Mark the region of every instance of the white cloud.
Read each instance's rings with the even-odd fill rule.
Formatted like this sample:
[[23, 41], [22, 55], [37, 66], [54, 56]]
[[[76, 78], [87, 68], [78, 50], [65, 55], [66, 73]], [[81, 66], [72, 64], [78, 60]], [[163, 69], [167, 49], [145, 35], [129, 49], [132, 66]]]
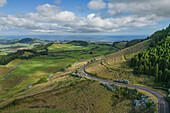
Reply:
[[101, 0], [92, 0], [87, 4], [89, 5], [87, 5], [89, 9], [96, 10], [100, 10], [106, 8], [106, 6], [107, 4]]
[[20, 18], [10, 15], [4, 16], [6, 15], [2, 16], [1, 14], [0, 19], [0, 25], [6, 27], [6, 28], [9, 27], [9, 28], [12, 27], [24, 28], [29, 29], [39, 28], [40, 27], [37, 23], [36, 25], [35, 22], [26, 18]]
[[37, 13], [29, 13], [27, 16], [34, 20], [38, 21], [49, 22], [67, 22], [74, 21], [75, 19], [75, 14], [73, 12], [67, 11], [60, 11], [59, 8], [53, 5], [47, 4], [43, 4], [45, 5], [39, 6], [37, 8]]
[[158, 17], [157, 19], [160, 20], [158, 19], [164, 18], [168, 18], [170, 17], [169, 13], [170, 15], [170, 10], [169, 3], [170, 5], [170, 0], [109, 0], [108, 7], [109, 8], [108, 13], [112, 15], [123, 15], [128, 14], [140, 16], [154, 15]]
[[7, 3], [7, 1], [5, 0], [0, 0], [0, 7], [4, 7]]
[[[36, 8], [37, 12], [25, 14], [9, 15], [0, 15], [0, 28], [3, 29], [22, 29], [34, 32], [41, 33], [47, 33], [68, 32], [77, 32], [81, 33], [98, 32], [113, 32], [122, 30], [126, 29], [130, 27], [140, 27], [157, 24], [156, 23], [157, 15], [153, 14], [143, 16], [133, 15], [124, 15], [115, 17], [109, 16], [111, 17], [101, 17], [100, 15], [92, 13], [88, 15], [85, 17], [80, 17], [76, 16], [73, 12], [69, 11], [63, 11], [54, 5], [46, 4], [43, 5], [39, 6]], [[116, 7], [111, 4], [109, 4], [110, 11], [112, 8]], [[124, 7], [124, 5], [119, 5], [120, 7]], [[121, 13], [123, 9], [119, 8]], [[114, 13], [116, 13], [119, 11], [117, 10], [116, 9], [117, 12]]]

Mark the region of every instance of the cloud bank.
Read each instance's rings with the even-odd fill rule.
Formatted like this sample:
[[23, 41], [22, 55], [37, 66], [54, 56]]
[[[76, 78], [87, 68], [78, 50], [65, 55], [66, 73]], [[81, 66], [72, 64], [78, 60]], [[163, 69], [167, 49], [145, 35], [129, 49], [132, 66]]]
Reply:
[[93, 0], [88, 3], [88, 8], [94, 10], [100, 10], [106, 8], [106, 6], [107, 4], [101, 0]]
[[[88, 9], [99, 11], [99, 12], [100, 13], [89, 13], [88, 15], [81, 17], [82, 16], [77, 16], [74, 12], [66, 10], [62, 10], [58, 7], [54, 5], [47, 4], [41, 5], [36, 8], [36, 12], [32, 12], [25, 14], [21, 14], [9, 15], [1, 14], [0, 17], [0, 28], [1, 30], [6, 29], [22, 29], [30, 31], [28, 32], [39, 33], [56, 33], [60, 32], [83, 33], [106, 32], [114, 32], [124, 30], [131, 28], [148, 26], [151, 25], [155, 25], [158, 21], [170, 18], [169, 13], [170, 15], [170, 8], [168, 4], [170, 4], [170, 0], [113, 0], [109, 0], [105, 1], [101, 0], [91, 0], [87, 5]], [[100, 12], [103, 8], [105, 10], [105, 14], [103, 16]], [[2, 1], [6, 1], [5, 0], [1, 0], [0, 5], [2, 8]]]
[[0, 0], [0, 7], [4, 7], [7, 3], [7, 1], [5, 0]]

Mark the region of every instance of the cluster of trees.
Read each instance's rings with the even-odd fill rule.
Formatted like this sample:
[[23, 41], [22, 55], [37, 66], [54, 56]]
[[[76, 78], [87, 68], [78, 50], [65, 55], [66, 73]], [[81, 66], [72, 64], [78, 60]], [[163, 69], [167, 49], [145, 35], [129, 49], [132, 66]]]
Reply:
[[134, 73], [137, 74], [145, 74], [150, 76], [154, 76], [156, 82], [164, 82], [167, 87], [170, 87], [170, 36], [168, 36], [170, 32], [170, 25], [167, 29], [160, 31], [157, 32], [153, 34], [150, 38], [152, 38], [151, 44], [149, 49], [136, 55], [131, 59], [130, 63], [134, 68]]
[[[30, 59], [36, 56], [44, 55], [48, 55], [48, 49], [46, 49], [54, 43], [48, 43], [50, 44], [46, 44], [44, 45], [42, 44], [38, 45], [32, 49], [28, 50], [18, 50], [17, 52], [8, 54], [9, 55], [4, 55], [0, 56], [0, 65], [5, 65], [12, 61], [12, 60], [17, 59]], [[34, 54], [27, 56], [23, 56], [23, 55], [25, 52], [30, 52]]]
[[9, 63], [11, 61], [15, 59], [21, 58], [19, 57], [22, 56], [24, 53], [24, 51], [19, 50], [15, 53], [11, 53], [7, 55], [0, 56], [0, 65], [5, 65]]

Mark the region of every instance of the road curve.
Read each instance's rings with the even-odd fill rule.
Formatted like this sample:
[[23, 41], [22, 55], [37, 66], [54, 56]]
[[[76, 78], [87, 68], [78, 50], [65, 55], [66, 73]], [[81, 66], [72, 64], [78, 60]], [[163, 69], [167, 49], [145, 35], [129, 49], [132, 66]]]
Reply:
[[99, 59], [97, 60], [96, 60], [85, 65], [81, 68], [81, 72], [86, 76], [91, 78], [95, 80], [99, 80], [104, 82], [113, 83], [115, 84], [124, 86], [129, 87], [140, 89], [144, 90], [150, 93], [151, 93], [158, 98], [159, 112], [160, 113], [170, 113], [169, 110], [169, 105], [167, 99], [161, 94], [160, 93], [153, 90], [149, 89], [145, 87], [134, 85], [125, 84], [116, 82], [109, 80], [107, 80], [95, 77], [89, 74], [85, 71], [85, 68], [89, 65], [95, 62], [101, 60]]

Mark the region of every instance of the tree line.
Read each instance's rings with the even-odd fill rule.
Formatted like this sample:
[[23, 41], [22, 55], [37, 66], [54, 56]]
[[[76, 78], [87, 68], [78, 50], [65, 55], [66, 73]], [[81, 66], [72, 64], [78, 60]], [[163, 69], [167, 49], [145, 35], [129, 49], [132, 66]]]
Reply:
[[134, 73], [137, 74], [144, 74], [150, 76], [154, 76], [155, 78], [155, 82], [164, 82], [166, 86], [166, 87], [170, 87], [170, 26], [160, 31], [155, 32], [150, 38], [151, 38], [150, 48], [147, 50], [140, 53], [139, 53], [133, 57], [132, 58], [130, 62], [130, 64], [133, 68], [134, 66]]

